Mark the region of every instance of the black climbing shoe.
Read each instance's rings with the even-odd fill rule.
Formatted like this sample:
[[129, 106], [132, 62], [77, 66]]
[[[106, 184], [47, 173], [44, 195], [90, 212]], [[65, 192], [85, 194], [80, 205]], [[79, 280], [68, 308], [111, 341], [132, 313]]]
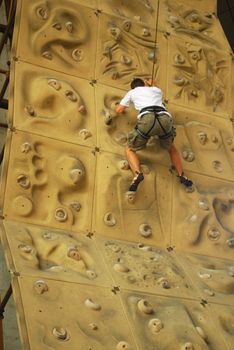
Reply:
[[182, 184], [187, 188], [191, 187], [193, 184], [193, 182], [186, 177], [182, 174], [183, 175], [178, 176], [180, 180], [181, 185]]
[[140, 183], [141, 182], [144, 180], [144, 176], [143, 173], [139, 173], [139, 171], [134, 178], [133, 181], [130, 186], [128, 191], [131, 192], [135, 192], [137, 190], [138, 186]]

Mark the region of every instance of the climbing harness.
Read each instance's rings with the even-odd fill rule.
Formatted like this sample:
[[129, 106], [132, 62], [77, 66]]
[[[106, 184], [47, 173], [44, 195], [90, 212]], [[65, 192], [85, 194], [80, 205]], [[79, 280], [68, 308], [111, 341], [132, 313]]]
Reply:
[[175, 129], [173, 126], [169, 132], [166, 132], [166, 131], [161, 122], [159, 117], [163, 114], [165, 115], [165, 114], [172, 118], [170, 114], [165, 109], [165, 108], [158, 106], [150, 106], [142, 109], [138, 115], [137, 119], [139, 120], [143, 118], [144, 115], [148, 114], [153, 112], [155, 117], [154, 120], [153, 124], [150, 128], [146, 133], [143, 133], [136, 125], [135, 129], [137, 132], [143, 139], [147, 140], [151, 137], [150, 133], [153, 129], [157, 120], [164, 134], [162, 135], [158, 135], [159, 138], [164, 140], [172, 136], [175, 137], [176, 134]]

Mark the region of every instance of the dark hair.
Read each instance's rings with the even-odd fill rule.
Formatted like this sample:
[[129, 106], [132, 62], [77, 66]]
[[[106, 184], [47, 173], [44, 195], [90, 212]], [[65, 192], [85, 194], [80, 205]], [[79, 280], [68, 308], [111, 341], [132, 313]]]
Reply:
[[131, 89], [133, 89], [140, 86], [145, 86], [145, 84], [143, 80], [139, 78], [134, 78], [136, 79], [133, 79], [130, 86], [131, 86]]

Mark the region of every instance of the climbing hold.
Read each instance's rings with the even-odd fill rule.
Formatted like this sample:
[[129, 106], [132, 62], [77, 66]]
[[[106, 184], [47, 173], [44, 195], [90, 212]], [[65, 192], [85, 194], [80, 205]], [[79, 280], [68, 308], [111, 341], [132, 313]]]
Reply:
[[42, 7], [38, 7], [36, 10], [36, 14], [40, 19], [45, 20], [48, 18], [48, 13], [46, 8]]
[[54, 327], [52, 331], [52, 333], [57, 340], [62, 341], [67, 341], [71, 338], [70, 337], [66, 329], [64, 328], [58, 327]]
[[194, 350], [194, 347], [192, 343], [188, 342], [186, 342], [181, 348], [181, 350]]
[[78, 49], [74, 49], [72, 52], [72, 57], [75, 61], [79, 62], [83, 60], [84, 56], [84, 54], [83, 50], [76, 48]]
[[53, 57], [51, 52], [47, 51], [45, 51], [42, 53], [42, 57], [43, 57], [49, 60], [52, 60]]
[[114, 268], [115, 271], [122, 272], [126, 272], [124, 273], [129, 272], [129, 268], [126, 266], [122, 264], [118, 263], [116, 263], [113, 268]]
[[17, 181], [18, 185], [24, 189], [28, 189], [30, 186], [30, 181], [27, 175], [23, 174], [22, 174], [17, 177]]
[[69, 205], [71, 208], [77, 212], [79, 212], [81, 208], [81, 204], [77, 201], [72, 201]]
[[66, 90], [65, 92], [65, 96], [70, 100], [73, 102], [77, 102], [77, 97], [75, 93], [73, 92], [75, 91], [70, 90]]
[[65, 23], [65, 26], [68, 32], [71, 33], [72, 33], [73, 29], [73, 23], [70, 21], [69, 21]]
[[78, 261], [82, 259], [80, 254], [77, 248], [78, 247], [71, 247], [68, 249], [67, 256], [73, 259]]
[[146, 238], [151, 236], [152, 234], [152, 229], [150, 225], [146, 224], [141, 224], [139, 227], [139, 231], [140, 235]]
[[24, 143], [20, 146], [20, 149], [23, 154], [24, 153], [28, 153], [32, 148], [33, 147], [29, 144], [31, 143], [26, 142]]
[[217, 229], [218, 228], [212, 227], [208, 229], [207, 234], [208, 238], [212, 241], [216, 241], [220, 238], [221, 234], [219, 230]]
[[205, 210], [209, 210], [209, 204], [207, 199], [205, 198], [200, 198], [198, 202], [198, 204], [199, 208]]
[[104, 222], [106, 225], [111, 227], [112, 226], [116, 225], [116, 220], [114, 214], [110, 212], [109, 212], [105, 214], [104, 218]]
[[85, 303], [85, 306], [93, 310], [97, 311], [101, 309], [101, 306], [98, 304], [92, 301], [94, 300], [90, 299], [86, 299], [84, 303]]
[[65, 222], [67, 220], [68, 216], [66, 210], [63, 208], [60, 207], [56, 209], [55, 212], [55, 219], [60, 222]]
[[61, 24], [58, 22], [54, 22], [56, 23], [52, 24], [52, 27], [56, 29], [57, 30], [61, 30], [62, 28]]
[[26, 105], [24, 108], [24, 110], [29, 116], [34, 117], [36, 116], [36, 113], [34, 109], [31, 105]]
[[150, 320], [148, 324], [148, 326], [151, 332], [154, 334], [158, 333], [163, 327], [164, 327], [162, 322], [161, 320], [157, 318], [154, 318]]
[[97, 330], [98, 328], [98, 326], [94, 323], [90, 323], [89, 326], [90, 329], [91, 327], [91, 330]]
[[48, 291], [48, 286], [45, 281], [41, 280], [37, 280], [34, 284], [34, 289], [38, 294], [42, 294]]
[[92, 270], [86, 270], [86, 273], [89, 279], [91, 279], [91, 280], [96, 278], [97, 276], [97, 274]]
[[116, 349], [119, 350], [129, 350], [130, 349], [130, 345], [126, 342], [125, 341], [121, 341], [117, 344]]
[[60, 90], [61, 88], [61, 84], [58, 80], [54, 79], [49, 79], [48, 81], [48, 85], [49, 85], [55, 89], [56, 90]]
[[147, 314], [152, 314], [154, 312], [153, 308], [150, 303], [146, 300], [144, 299], [140, 299], [137, 304], [137, 306], [140, 312]]
[[79, 136], [84, 140], [85, 140], [93, 135], [92, 134], [88, 129], [81, 129], [79, 132]]

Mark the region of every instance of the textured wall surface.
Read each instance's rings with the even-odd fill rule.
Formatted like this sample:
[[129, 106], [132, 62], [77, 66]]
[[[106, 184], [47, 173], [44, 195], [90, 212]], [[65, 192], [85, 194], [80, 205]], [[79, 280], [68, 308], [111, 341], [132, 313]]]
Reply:
[[[12, 281], [23, 350], [67, 349], [72, 350], [154, 350], [234, 350], [234, 178], [233, 91], [233, 57], [216, 15], [216, 1], [206, 0], [85, 0], [18, 0], [12, 57], [9, 120], [9, 127], [1, 181], [0, 198], [2, 239], [9, 268], [12, 273]], [[194, 183], [193, 191], [186, 192], [171, 169], [168, 153], [160, 148], [158, 139], [151, 138], [145, 150], [139, 152], [145, 179], [140, 186], [134, 201], [125, 194], [132, 176], [124, 156], [127, 134], [135, 124], [136, 114], [133, 107], [120, 116], [115, 113], [116, 105], [126, 92], [133, 77], [150, 78], [153, 72], [157, 85], [164, 91], [164, 102], [173, 116], [177, 132], [175, 143], [181, 155], [185, 171]]]

